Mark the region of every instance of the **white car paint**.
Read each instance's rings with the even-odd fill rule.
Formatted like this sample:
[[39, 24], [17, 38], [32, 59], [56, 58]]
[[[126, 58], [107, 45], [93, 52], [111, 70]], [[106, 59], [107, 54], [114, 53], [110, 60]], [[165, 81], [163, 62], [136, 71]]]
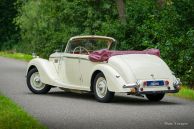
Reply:
[[[28, 66], [27, 71], [33, 67], [36, 67], [39, 71], [41, 82], [54, 86], [62, 88], [80, 90], [87, 91], [91, 91], [92, 79], [93, 74], [97, 71], [101, 71], [105, 76], [107, 82], [108, 90], [115, 92], [123, 92], [130, 93], [134, 87], [133, 85], [139, 89], [144, 88], [144, 92], [166, 91], [167, 92], [177, 92], [176, 87], [174, 86], [178, 86], [180, 82], [172, 73], [172, 72], [164, 61], [160, 58], [154, 55], [144, 54], [133, 54], [112, 56], [107, 62], [93, 62], [88, 59], [88, 55], [76, 54], [72, 54], [64, 52], [57, 52], [52, 54], [48, 60], [40, 58], [35, 58], [29, 62]], [[168, 80], [170, 85], [166, 86], [146, 87], [142, 85], [144, 81], [152, 81], [154, 80]], [[110, 40], [114, 40], [113, 38], [101, 36], [78, 36], [70, 39], [69, 42], [77, 38], [95, 37], [100, 38], [109, 38]]]

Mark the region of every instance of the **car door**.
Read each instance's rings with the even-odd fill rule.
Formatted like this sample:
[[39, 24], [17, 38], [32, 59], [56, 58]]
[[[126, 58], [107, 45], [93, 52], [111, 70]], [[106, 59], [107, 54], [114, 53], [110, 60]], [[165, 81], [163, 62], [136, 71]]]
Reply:
[[97, 63], [93, 62], [92, 62], [88, 59], [88, 55], [81, 55], [80, 58], [79, 68], [80, 66], [81, 81], [80, 79], [82, 87], [86, 88], [86, 89], [90, 87], [90, 83], [92, 74], [92, 71], [94, 67]]
[[64, 83], [72, 85], [78, 87], [80, 87], [80, 78], [81, 80], [80, 68], [79, 61], [80, 63], [79, 56], [78, 54], [74, 54], [64, 53], [62, 57], [61, 58], [59, 69], [59, 75], [61, 79]]

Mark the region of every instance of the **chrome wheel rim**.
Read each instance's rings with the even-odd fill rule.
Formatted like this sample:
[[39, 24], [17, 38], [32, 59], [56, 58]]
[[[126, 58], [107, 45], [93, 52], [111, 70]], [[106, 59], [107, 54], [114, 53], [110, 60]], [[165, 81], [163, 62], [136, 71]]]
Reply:
[[96, 86], [96, 91], [97, 95], [101, 98], [105, 97], [106, 94], [108, 89], [107, 88], [107, 83], [105, 79], [106, 78], [101, 77], [97, 79]]
[[41, 82], [39, 73], [37, 72], [36, 72], [32, 74], [30, 78], [30, 82], [33, 89], [38, 90], [42, 90], [45, 86], [45, 84]]

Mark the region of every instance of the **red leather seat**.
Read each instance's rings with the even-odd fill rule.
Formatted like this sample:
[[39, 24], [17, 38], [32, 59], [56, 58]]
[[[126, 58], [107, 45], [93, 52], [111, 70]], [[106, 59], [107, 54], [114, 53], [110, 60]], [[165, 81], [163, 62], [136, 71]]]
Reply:
[[148, 49], [141, 51], [134, 50], [122, 51], [117, 51], [104, 49], [102, 50], [95, 51], [89, 54], [89, 57], [90, 61], [95, 62], [99, 62], [108, 61], [108, 59], [112, 56], [120, 55], [131, 54], [146, 54], [155, 55], [159, 57], [160, 57], [160, 51], [157, 49]]

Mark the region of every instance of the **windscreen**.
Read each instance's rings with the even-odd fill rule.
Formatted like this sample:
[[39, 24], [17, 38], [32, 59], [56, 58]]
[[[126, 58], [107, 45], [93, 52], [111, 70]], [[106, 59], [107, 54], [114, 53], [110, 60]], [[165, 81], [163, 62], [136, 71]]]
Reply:
[[115, 49], [116, 47], [116, 43], [111, 40], [107, 39], [91, 38], [87, 38], [89, 39], [76, 39], [69, 42], [69, 44], [68, 48], [66, 52], [68, 53], [72, 53], [80, 50], [78, 49], [75, 48], [81, 47], [85, 48], [88, 52], [91, 52], [104, 49]]

